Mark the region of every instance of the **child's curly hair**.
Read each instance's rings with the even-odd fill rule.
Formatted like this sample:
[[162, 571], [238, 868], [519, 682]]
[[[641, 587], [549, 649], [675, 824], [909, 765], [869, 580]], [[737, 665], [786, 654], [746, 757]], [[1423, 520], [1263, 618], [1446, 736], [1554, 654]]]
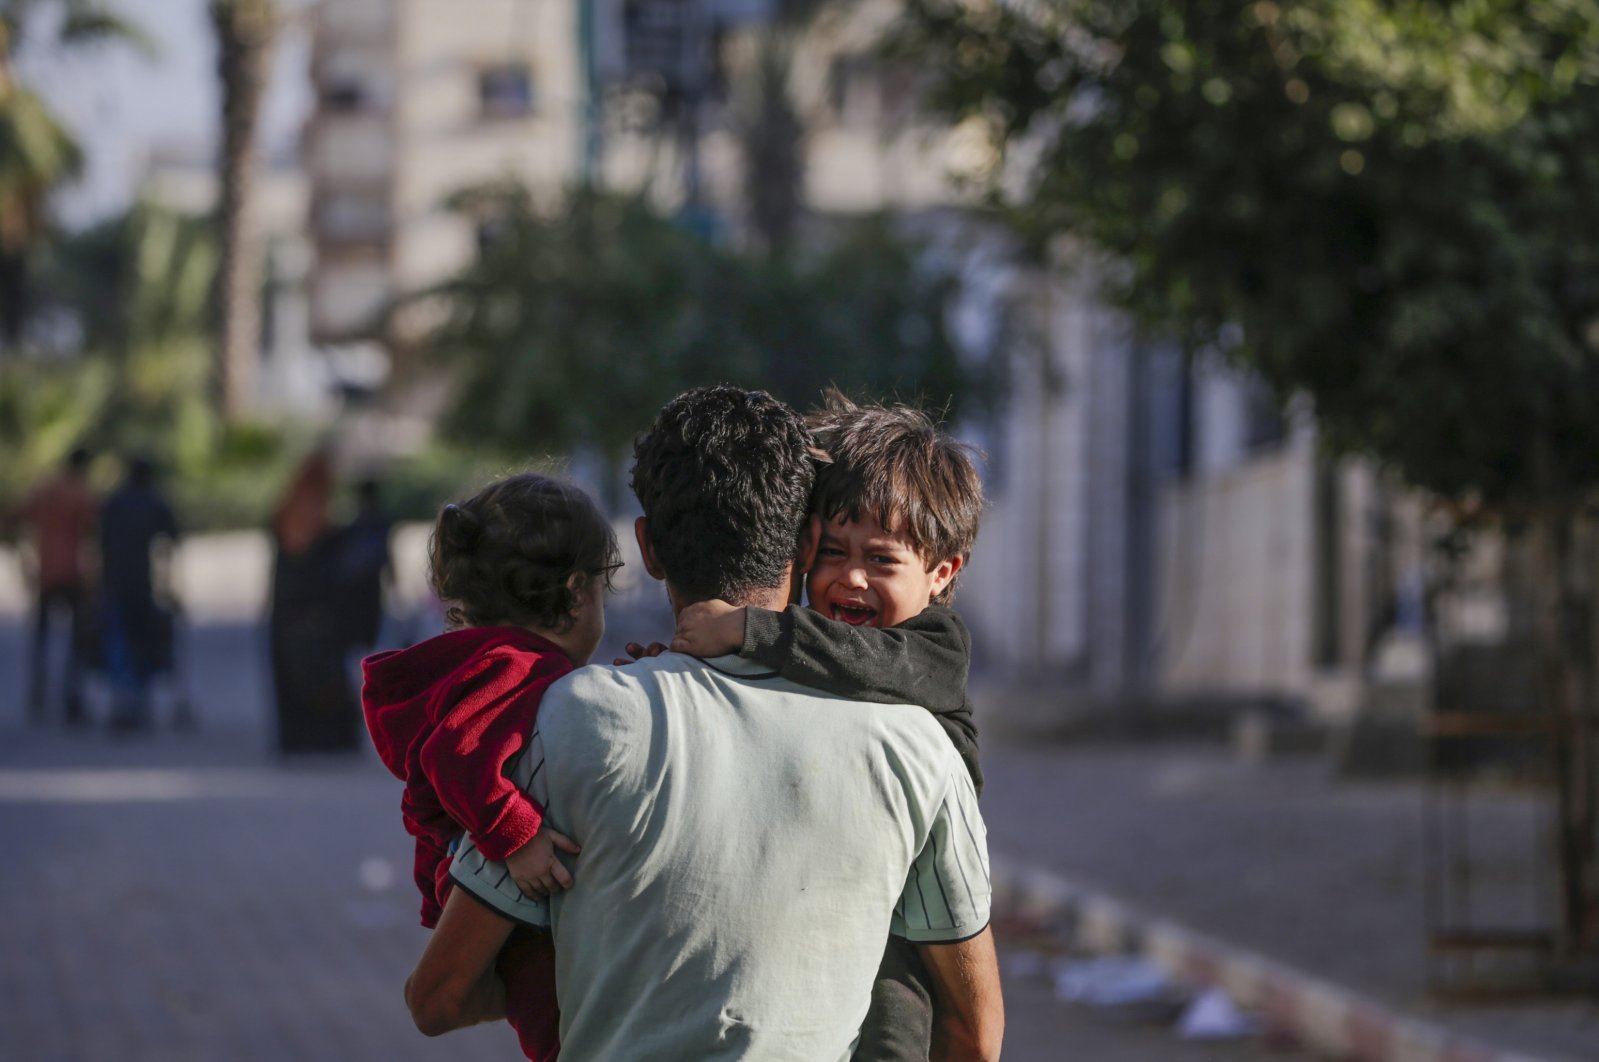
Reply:
[[622, 565], [614, 529], [588, 495], [572, 484], [530, 471], [497, 481], [466, 501], [447, 505], [439, 515], [429, 543], [430, 582], [439, 599], [447, 604], [446, 619], [453, 626], [533, 626], [562, 633], [571, 628], [578, 603], [590, 580], [600, 579], [609, 591], [613, 572]]

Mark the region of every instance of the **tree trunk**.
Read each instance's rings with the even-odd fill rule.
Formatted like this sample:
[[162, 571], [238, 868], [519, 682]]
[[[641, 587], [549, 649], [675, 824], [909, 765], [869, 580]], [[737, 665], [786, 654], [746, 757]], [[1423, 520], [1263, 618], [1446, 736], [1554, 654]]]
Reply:
[[218, 74], [222, 91], [222, 119], [217, 218], [220, 231], [220, 258], [216, 294], [215, 369], [219, 407], [225, 420], [238, 420], [253, 396], [260, 347], [262, 248], [252, 213], [258, 119], [277, 20], [275, 0], [212, 0], [210, 11], [218, 48]]
[[1571, 736], [1572, 788], [1570, 795], [1572, 840], [1580, 860], [1576, 900], [1581, 910], [1579, 947], [1586, 956], [1599, 956], [1599, 659], [1594, 656], [1599, 630], [1599, 529], [1592, 514], [1584, 512], [1572, 517], [1573, 562], [1576, 570], [1567, 580], [1578, 590], [1568, 611], [1567, 661], [1578, 673], [1579, 699], [1576, 706], [1575, 733]]
[[760, 42], [755, 75], [756, 88], [752, 114], [743, 125], [743, 148], [748, 196], [749, 222], [768, 255], [779, 257], [786, 253], [793, 242], [804, 208], [804, 125], [795, 107], [788, 83], [792, 64], [793, 40], [781, 29], [768, 30]]
[[1559, 876], [1559, 946], [1565, 955], [1593, 954], [1599, 947], [1599, 824], [1596, 819], [1593, 707], [1593, 686], [1587, 653], [1592, 646], [1591, 634], [1579, 620], [1593, 608], [1592, 580], [1586, 580], [1588, 593], [1582, 595], [1572, 560], [1588, 561], [1593, 552], [1578, 547], [1580, 519], [1564, 504], [1542, 504], [1531, 521], [1536, 599], [1536, 632], [1540, 697], [1556, 728], [1553, 745], [1557, 808], [1556, 854]]

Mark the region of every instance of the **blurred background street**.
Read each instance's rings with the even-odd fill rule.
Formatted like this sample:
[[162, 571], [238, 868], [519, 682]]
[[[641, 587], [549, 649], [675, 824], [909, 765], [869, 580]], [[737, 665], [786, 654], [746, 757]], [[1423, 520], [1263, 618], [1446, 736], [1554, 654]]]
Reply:
[[[472, 1029], [430, 1042], [413, 1029], [399, 991], [426, 938], [416, 921], [410, 845], [398, 822], [399, 785], [368, 752], [284, 759], [273, 752], [264, 632], [258, 620], [201, 618], [185, 648], [198, 729], [173, 732], [165, 690], [157, 691], [155, 731], [119, 737], [106, 733], [103, 690], [90, 690], [91, 729], [28, 725], [9, 688], [0, 717], [0, 839], [25, 855], [0, 884], [0, 898], [13, 914], [0, 921], [0, 951], [11, 957], [0, 976], [0, 1046], [7, 1057], [32, 1060], [395, 1059], [503, 1059], [517, 1052], [508, 1026]], [[1032, 963], [1011, 961], [1032, 954], [1020, 940], [1006, 946], [1009, 1058], [1048, 1059], [1069, 1043], [1071, 1056], [1132, 1062], [1299, 1057], [1251, 1037], [1210, 1043], [1178, 1040], [1164, 1022], [1110, 1017], [1061, 1002]], [[607, 647], [662, 632], [663, 608], [612, 608]], [[0, 624], [0, 675], [17, 676], [26, 643], [14, 610]]]
[[[25, 1058], [502, 1058], [515, 1044], [507, 1029], [479, 1029], [431, 1042], [414, 1032], [398, 992], [425, 939], [415, 920], [409, 844], [397, 819], [399, 788], [370, 751], [285, 757], [276, 752], [262, 601], [248, 592], [214, 590], [184, 629], [183, 677], [197, 727], [175, 730], [171, 711], [178, 688], [157, 684], [151, 730], [119, 735], [109, 731], [111, 692], [99, 681], [88, 687], [88, 727], [68, 729], [58, 715], [31, 726], [11, 692], [0, 722], [0, 832], [25, 857], [3, 883], [5, 953], [37, 960], [6, 965], [0, 1043]], [[1150, 912], [1370, 996], [1395, 1014], [1421, 1014], [1462, 1038], [1533, 1058], [1584, 1059], [1599, 1027], [1599, 1007], [1575, 1000], [1459, 1002], [1429, 998], [1423, 933], [1425, 789], [1414, 782], [1341, 783], [1320, 753], [1254, 757], [1215, 737], [1039, 733], [1012, 713], [1020, 692], [979, 685], [990, 838], [996, 864], [1053, 870]], [[1070, 1001], [1057, 987], [1060, 973], [1107, 949], [999, 906], [1009, 1025], [1006, 1057], [1186, 1060], [1341, 1057], [1284, 1036], [1239, 1030], [1215, 1040], [1181, 1038], [1174, 1027], [1192, 990], [1137, 994], [1109, 1006]], [[1487, 857], [1512, 908], [1537, 870], [1523, 856], [1539, 805], [1525, 796], [1493, 802]], [[668, 629], [658, 585], [626, 581], [610, 609], [602, 658]], [[190, 543], [190, 560], [230, 558], [236, 588], [257, 586], [266, 543], [239, 536]], [[27, 643], [14, 599], [0, 628], [0, 674], [20, 676]], [[409, 624], [437, 622], [424, 600], [396, 596], [384, 633], [424, 635]], [[399, 533], [402, 585], [417, 585], [415, 528]]]
[[[631, 545], [630, 447], [662, 403], [687, 388], [726, 380], [813, 410], [831, 385], [859, 400], [916, 405], [975, 452], [987, 504], [955, 604], [969, 627], [1011, 1013], [1007, 1058], [1599, 1059], [1599, 109], [1599, 0], [253, 0], [0, 0], [0, 834], [19, 854], [0, 884], [0, 1056], [11, 1059], [506, 1056], [504, 1029], [428, 1042], [409, 1031], [398, 989], [418, 950], [396, 794], [359, 728], [353, 661], [440, 629], [422, 558], [439, 507], [514, 469], [556, 471], [591, 493]], [[670, 614], [630, 562], [613, 595], [607, 657], [626, 639], [665, 637]]]

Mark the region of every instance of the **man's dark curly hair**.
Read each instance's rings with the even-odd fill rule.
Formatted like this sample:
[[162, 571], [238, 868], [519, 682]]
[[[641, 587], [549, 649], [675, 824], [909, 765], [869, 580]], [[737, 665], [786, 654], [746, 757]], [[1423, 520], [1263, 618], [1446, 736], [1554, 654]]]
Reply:
[[447, 607], [446, 620], [453, 626], [533, 626], [561, 633], [571, 628], [580, 596], [592, 580], [599, 579], [608, 591], [612, 574], [622, 563], [612, 527], [588, 494], [570, 483], [537, 473], [523, 473], [497, 481], [465, 501], [447, 505], [438, 517], [429, 545], [431, 586]]
[[648, 540], [672, 587], [690, 600], [717, 598], [739, 602], [752, 591], [780, 586], [796, 551], [814, 479], [811, 435], [797, 412], [766, 393], [722, 385], [685, 392], [666, 404], [649, 430], [636, 441], [631, 485], [645, 515]]
[[[906, 534], [929, 570], [953, 556], [968, 561], [976, 539], [984, 504], [982, 484], [975, 466], [977, 452], [940, 430], [924, 412], [905, 405], [857, 405], [835, 389], [824, 394], [824, 406], [806, 418], [818, 444], [832, 460], [818, 474], [813, 505], [824, 520], [875, 518], [886, 531]], [[934, 598], [937, 603], [950, 604], [955, 593], [958, 575]]]

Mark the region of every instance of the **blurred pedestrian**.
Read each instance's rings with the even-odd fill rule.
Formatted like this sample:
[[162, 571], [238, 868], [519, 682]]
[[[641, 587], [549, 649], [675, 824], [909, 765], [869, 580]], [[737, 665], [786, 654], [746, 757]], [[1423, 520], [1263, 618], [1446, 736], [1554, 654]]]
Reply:
[[344, 660], [347, 642], [342, 630], [339, 577], [341, 538], [329, 516], [335, 481], [330, 453], [318, 450], [303, 461], [272, 518], [271, 528], [276, 550], [269, 617], [269, 651], [277, 714], [278, 747], [282, 753], [355, 750], [360, 732], [358, 708], [348, 680]]
[[383, 508], [380, 483], [374, 478], [365, 478], [358, 483], [356, 490], [358, 508], [355, 516], [342, 533], [340, 568], [341, 597], [344, 608], [343, 631], [349, 649], [366, 655], [377, 645], [384, 617], [384, 592], [392, 581], [390, 542], [392, 521]]
[[111, 729], [121, 733], [150, 726], [149, 683], [154, 674], [172, 669], [174, 636], [170, 586], [157, 586], [157, 551], [165, 551], [159, 570], [166, 576], [179, 531], [173, 511], [156, 486], [154, 463], [145, 456], [132, 457], [122, 484], [107, 498], [100, 515], [104, 630], [104, 665], [112, 692]]
[[67, 646], [62, 689], [65, 721], [71, 726], [85, 722], [81, 688], [84, 644], [87, 632], [92, 629], [88, 578], [83, 553], [96, 525], [98, 503], [86, 480], [90, 456], [86, 449], [73, 449], [61, 471], [34, 486], [23, 503], [20, 517], [31, 529], [37, 565], [37, 582], [29, 677], [29, 711], [32, 722], [41, 722], [46, 714], [50, 630], [57, 613], [64, 613], [68, 623]]

